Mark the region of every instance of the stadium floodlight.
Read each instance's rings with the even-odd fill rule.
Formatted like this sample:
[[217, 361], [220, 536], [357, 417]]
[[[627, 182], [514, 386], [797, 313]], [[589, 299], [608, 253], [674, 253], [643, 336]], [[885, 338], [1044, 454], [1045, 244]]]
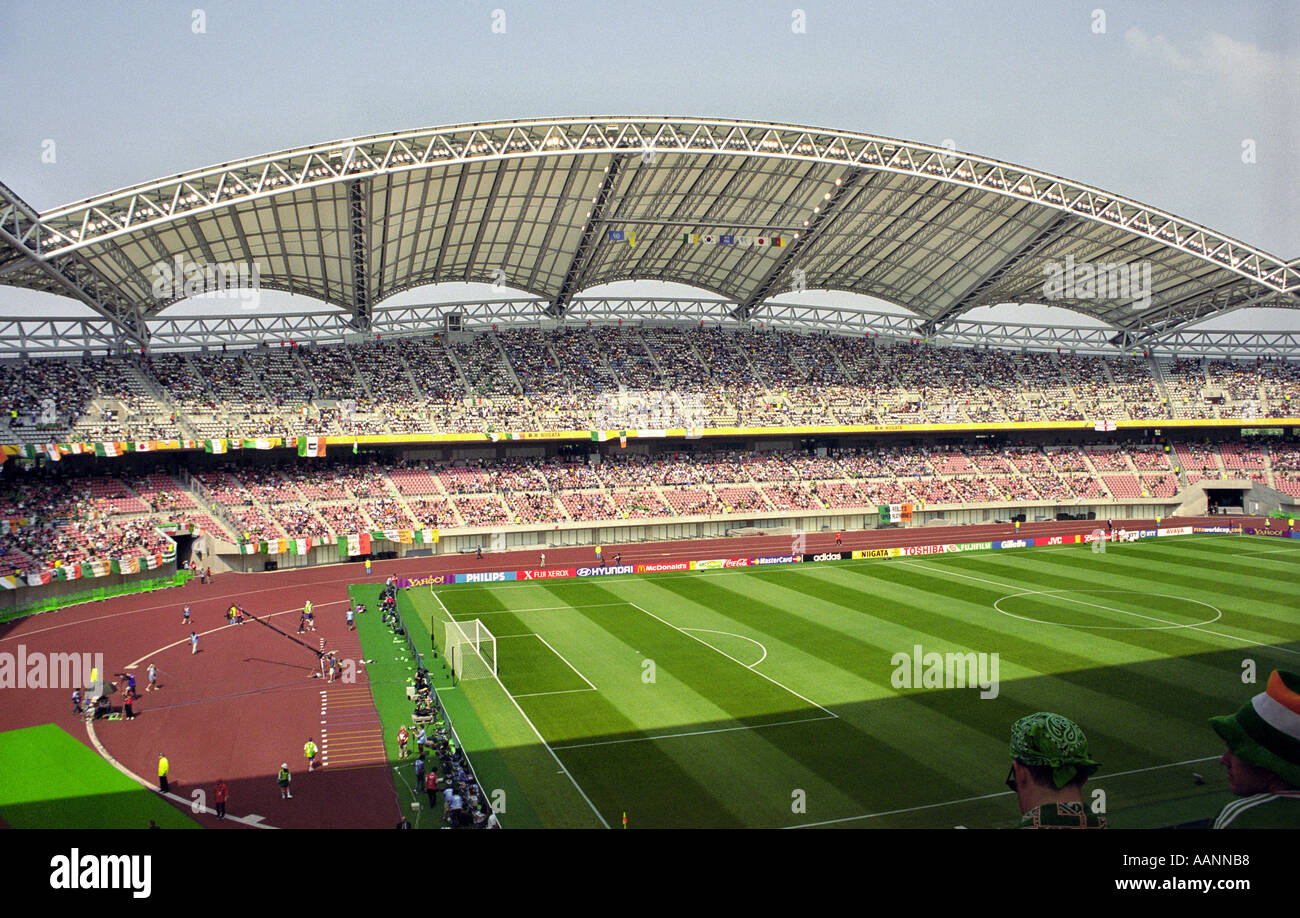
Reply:
[[448, 621], [446, 625], [445, 654], [451, 662], [453, 673], [458, 682], [471, 679], [495, 678], [497, 674], [496, 639], [479, 618], [471, 621]]

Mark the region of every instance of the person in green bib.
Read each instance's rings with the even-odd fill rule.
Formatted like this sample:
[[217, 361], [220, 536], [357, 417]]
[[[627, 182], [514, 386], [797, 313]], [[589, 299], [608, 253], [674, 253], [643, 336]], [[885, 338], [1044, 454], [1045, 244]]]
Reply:
[[1264, 692], [1256, 695], [1235, 714], [1211, 718], [1211, 726], [1228, 746], [1219, 762], [1227, 769], [1230, 788], [1239, 798], [1224, 807], [1214, 824], [1214, 829], [1265, 828], [1300, 829], [1300, 674], [1273, 670]]
[[318, 751], [317, 746], [311, 738], [308, 738], [304, 746], [304, 755], [309, 764], [309, 772], [314, 771], [315, 761]]

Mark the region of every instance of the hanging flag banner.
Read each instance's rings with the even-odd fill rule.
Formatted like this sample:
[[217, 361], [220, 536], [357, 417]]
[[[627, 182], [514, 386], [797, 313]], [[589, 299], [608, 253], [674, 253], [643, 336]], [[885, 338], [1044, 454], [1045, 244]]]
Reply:
[[735, 246], [743, 248], [750, 247], [784, 247], [787, 243], [786, 237], [777, 236], [757, 236], [732, 234], [706, 235], [690, 233], [683, 233], [680, 240], [686, 244], [711, 244]]
[[340, 536], [338, 542], [339, 552], [342, 559], [359, 555], [370, 554], [371, 538], [369, 533], [360, 533], [344, 536]]
[[298, 456], [303, 457], [323, 457], [325, 454], [326, 444], [324, 438], [310, 437], [297, 437]]

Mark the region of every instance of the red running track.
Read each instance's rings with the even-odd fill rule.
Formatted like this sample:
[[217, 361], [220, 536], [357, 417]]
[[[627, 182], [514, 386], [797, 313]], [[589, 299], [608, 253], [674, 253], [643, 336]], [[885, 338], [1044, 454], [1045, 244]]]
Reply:
[[[102, 653], [110, 678], [132, 666], [141, 696], [134, 721], [98, 721], [94, 731], [108, 754], [154, 785], [159, 752], [169, 755], [171, 791], [188, 802], [194, 790], [204, 791], [210, 808], [213, 783], [224, 778], [230, 789], [229, 816], [260, 817], [262, 824], [291, 828], [392, 827], [402, 813], [383, 754], [366, 672], [360, 667], [355, 685], [327, 684], [311, 675], [318, 670], [316, 655], [257, 624], [227, 625], [223, 616], [232, 601], [294, 634], [305, 599], [313, 600], [318, 632], [304, 636], [357, 661], [362, 658], [358, 636], [344, 625], [348, 583], [381, 581], [391, 574], [415, 578], [435, 573], [526, 569], [538, 566], [540, 550], [374, 561], [369, 579], [361, 562], [276, 572], [216, 575], [213, 583], [122, 597], [0, 624], [0, 650], [16, 654], [19, 643], [32, 653]], [[606, 563], [620, 553], [622, 564], [790, 554], [791, 536], [752, 536], [681, 542], [604, 545]], [[994, 540], [1017, 537], [1012, 524], [845, 531], [840, 550]], [[72, 715], [71, 689], [10, 690], [0, 711], [0, 731], [53, 722], [90, 745], [84, 721]], [[1093, 531], [1105, 521], [1022, 524], [1020, 537], [1068, 535]], [[593, 547], [546, 549], [548, 568], [593, 564]], [[308, 775], [302, 747], [309, 736], [325, 749], [330, 763]], [[807, 534], [805, 552], [836, 550], [833, 531]], [[292, 769], [293, 800], [282, 800], [274, 777], [283, 761]], [[145, 693], [146, 668], [151, 660], [158, 666], [160, 691]], [[239, 826], [205, 814], [194, 817], [206, 826]], [[1124, 520], [1124, 528], [1154, 528], [1154, 520]], [[188, 638], [191, 627], [200, 634], [198, 654], [191, 654]], [[191, 605], [192, 626], [181, 623], [183, 605]], [[1223, 517], [1203, 521], [1222, 526]]]

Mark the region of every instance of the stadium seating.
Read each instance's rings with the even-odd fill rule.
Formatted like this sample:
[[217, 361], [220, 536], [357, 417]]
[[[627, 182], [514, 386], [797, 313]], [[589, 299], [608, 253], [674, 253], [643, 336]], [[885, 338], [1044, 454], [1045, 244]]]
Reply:
[[[1241, 362], [1087, 356], [947, 347], [781, 330], [571, 325], [309, 347], [264, 347], [236, 351], [0, 363], [1, 410], [9, 437], [19, 443], [255, 436], [357, 435], [539, 429], [668, 429], [682, 427], [942, 423], [981, 423], [1281, 417], [1300, 405], [1300, 365], [1282, 361]], [[54, 403], [53, 416], [41, 412], [46, 398]]]

